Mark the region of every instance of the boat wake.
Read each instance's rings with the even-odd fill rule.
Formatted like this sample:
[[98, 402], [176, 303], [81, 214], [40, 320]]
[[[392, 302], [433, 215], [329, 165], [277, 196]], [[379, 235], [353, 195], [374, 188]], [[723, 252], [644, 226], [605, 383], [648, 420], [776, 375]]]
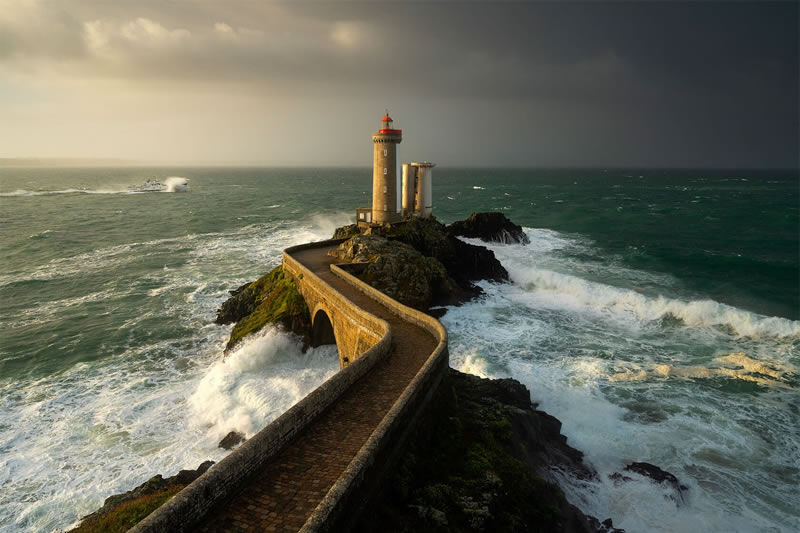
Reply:
[[102, 190], [79, 188], [68, 188], [70, 189], [54, 190], [38, 190], [38, 191], [19, 189], [11, 192], [6, 192], [0, 193], [0, 197], [19, 197], [42, 196], [68, 194], [95, 194], [99, 195], [108, 194], [129, 194], [133, 191], [127, 190]]

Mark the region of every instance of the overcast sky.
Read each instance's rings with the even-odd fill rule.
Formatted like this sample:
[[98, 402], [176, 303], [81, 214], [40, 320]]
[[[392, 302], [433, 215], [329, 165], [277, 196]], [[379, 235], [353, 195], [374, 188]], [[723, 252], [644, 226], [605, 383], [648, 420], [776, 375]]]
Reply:
[[431, 160], [447, 166], [627, 166], [796, 167], [798, 163], [798, 2], [599, 3], [313, 2], [278, 3], [225, 0], [0, 0], [0, 157], [96, 157], [165, 162], [288, 165], [371, 165], [371, 135], [387, 107], [404, 135], [398, 154], [401, 160]]

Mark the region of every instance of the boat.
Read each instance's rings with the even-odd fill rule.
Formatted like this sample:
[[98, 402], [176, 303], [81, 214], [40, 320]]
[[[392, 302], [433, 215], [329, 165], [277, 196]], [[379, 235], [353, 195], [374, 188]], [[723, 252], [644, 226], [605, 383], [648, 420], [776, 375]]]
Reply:
[[147, 179], [143, 184], [139, 185], [132, 185], [127, 188], [132, 192], [161, 192], [167, 189], [166, 185], [162, 184], [158, 179]]

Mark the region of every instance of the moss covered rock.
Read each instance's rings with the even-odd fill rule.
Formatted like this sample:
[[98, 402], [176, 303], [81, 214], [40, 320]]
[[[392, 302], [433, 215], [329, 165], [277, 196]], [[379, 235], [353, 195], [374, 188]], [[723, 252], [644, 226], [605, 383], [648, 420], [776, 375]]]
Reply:
[[359, 234], [360, 232], [356, 224], [352, 224], [343, 226], [336, 229], [332, 237], [334, 239], [346, 239], [354, 236]]
[[216, 323], [221, 324], [235, 323], [225, 350], [227, 352], [245, 337], [258, 331], [268, 324], [280, 325], [303, 338], [305, 344], [308, 344], [311, 322], [309, 310], [292, 277], [284, 273], [283, 268], [279, 266], [252, 283], [245, 284], [231, 292], [231, 298], [224, 302], [217, 315]]
[[471, 282], [481, 280], [508, 281], [508, 272], [496, 258], [493, 252], [485, 247], [466, 243], [449, 234], [446, 227], [433, 217], [425, 219], [413, 217], [403, 222], [389, 226], [386, 232], [387, 238], [408, 244], [426, 256], [434, 257], [444, 265], [450, 275], [458, 282], [461, 287], [467, 289], [473, 287]]
[[403, 304], [422, 310], [449, 297], [457, 288], [456, 283], [451, 279], [443, 265], [434, 258], [423, 255], [410, 246], [399, 242], [393, 242], [383, 237], [372, 235], [358, 235], [346, 241], [330, 254], [344, 263], [361, 263], [356, 267], [350, 268], [351, 273]]
[[[480, 280], [508, 281], [508, 273], [492, 252], [485, 247], [468, 244], [448, 234], [446, 227], [433, 217], [425, 219], [413, 217], [401, 222], [368, 227], [359, 232], [359, 227], [345, 226], [336, 230], [334, 237], [343, 238], [358, 232], [341, 246], [337, 256], [343, 261], [366, 261], [373, 264], [360, 277], [380, 290], [387, 290], [387, 294], [404, 303], [423, 310], [428, 306], [453, 305], [469, 300], [483, 292], [473, 282]], [[426, 279], [435, 283], [427, 295], [413, 285], [421, 280], [412, 275], [421, 265], [426, 273]], [[403, 269], [399, 257], [412, 259], [413, 267]], [[395, 281], [382, 276], [396, 274], [403, 271], [404, 279]], [[427, 265], [417, 256], [409, 253], [409, 247], [428, 260]], [[443, 267], [446, 276], [437, 275], [430, 269], [438, 270], [439, 266]], [[397, 299], [396, 295], [408, 296], [412, 299]], [[366, 238], [382, 240], [360, 240], [354, 245], [352, 241]], [[387, 258], [382, 260], [377, 257], [381, 254], [386, 254]], [[358, 248], [363, 248], [369, 252], [359, 252]], [[360, 253], [361, 259], [355, 257]], [[394, 259], [387, 257], [393, 255]]]
[[567, 502], [563, 493], [553, 481], [550, 471], [554, 467], [581, 477], [593, 477], [595, 473], [581, 462], [581, 453], [567, 445], [557, 420], [533, 408], [527, 388], [514, 380], [487, 380], [450, 369], [409, 439], [409, 443], [381, 489], [365, 509], [354, 531], [417, 532], [581, 532], [612, 531]]
[[102, 508], [95, 512], [83, 518], [81, 523], [77, 528], [70, 530], [70, 533], [121, 533], [127, 531], [167, 501], [185, 487], [205, 472], [213, 465], [213, 461], [206, 461], [195, 470], [182, 470], [176, 475], [165, 479], [160, 475], [155, 476], [132, 490], [122, 494], [114, 495], [106, 499]]

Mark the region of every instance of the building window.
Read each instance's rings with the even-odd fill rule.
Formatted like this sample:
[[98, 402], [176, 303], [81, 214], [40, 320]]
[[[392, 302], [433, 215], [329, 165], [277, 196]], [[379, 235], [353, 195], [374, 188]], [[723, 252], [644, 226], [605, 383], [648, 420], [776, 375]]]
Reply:
[[359, 213], [359, 217], [362, 221], [364, 218], [364, 213], [362, 212], [363, 213]]
[[386, 149], [383, 150], [383, 155], [386, 156], [388, 155], [388, 150]]
[[385, 167], [383, 170], [384, 175], [387, 175], [388, 173], [388, 168]]
[[388, 209], [387, 204], [384, 204], [384, 209], [382, 210], [387, 211], [388, 211]]
[[387, 186], [384, 186], [383, 189], [384, 194], [387, 193]]

